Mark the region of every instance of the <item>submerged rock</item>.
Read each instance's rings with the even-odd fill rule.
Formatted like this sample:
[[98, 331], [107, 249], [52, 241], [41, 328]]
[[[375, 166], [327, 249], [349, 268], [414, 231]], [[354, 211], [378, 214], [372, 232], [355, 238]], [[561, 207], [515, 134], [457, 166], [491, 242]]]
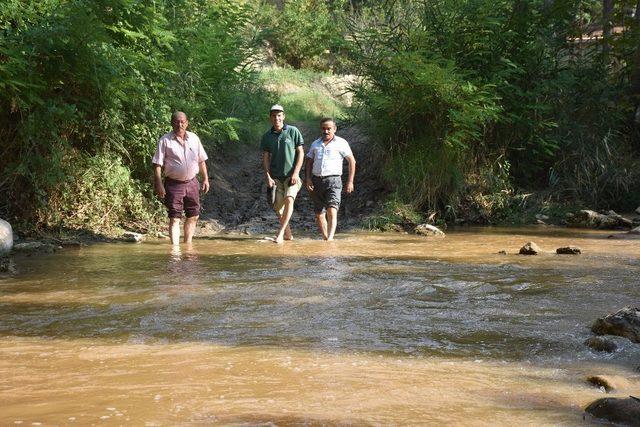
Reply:
[[414, 232], [419, 235], [426, 236], [438, 237], [442, 238], [445, 237], [445, 233], [438, 228], [432, 225], [424, 223], [426, 224], [421, 224], [416, 226]]
[[123, 241], [135, 243], [142, 242], [144, 239], [144, 235], [142, 234], [129, 231], [123, 233], [121, 237]]
[[617, 423], [630, 426], [640, 426], [640, 401], [630, 397], [625, 399], [617, 398], [602, 398], [595, 401], [588, 405], [585, 411], [595, 417]]
[[625, 337], [636, 343], [640, 343], [640, 309], [632, 307], [625, 307], [614, 314], [610, 314], [602, 318], [597, 319], [593, 324], [591, 328], [592, 332], [598, 335], [613, 335]]
[[581, 210], [573, 216], [568, 219], [570, 225], [578, 227], [589, 228], [609, 229], [628, 228], [632, 227], [632, 221], [621, 216], [614, 211], [610, 211], [605, 214], [601, 214], [590, 210]]
[[21, 252], [29, 254], [36, 253], [52, 253], [61, 247], [53, 244], [36, 241], [31, 241], [29, 242], [25, 242], [19, 243], [14, 246], [14, 250], [17, 252]]
[[0, 256], [0, 273], [15, 273], [15, 266], [12, 258], [11, 258], [7, 256]]
[[599, 336], [594, 336], [596, 337], [591, 337], [585, 340], [584, 344], [590, 348], [596, 351], [601, 351], [612, 353], [616, 351], [618, 347], [616, 343], [606, 338]]
[[587, 378], [587, 382], [592, 385], [596, 387], [604, 389], [608, 393], [617, 390], [629, 387], [629, 382], [624, 378], [618, 376], [598, 375], [594, 375]]
[[504, 255], [508, 254], [507, 253], [506, 250], [501, 250], [497, 252], [497, 254]]
[[523, 255], [536, 255], [541, 252], [541, 249], [533, 242], [529, 242], [524, 245], [524, 246], [520, 248], [519, 253]]
[[580, 248], [576, 246], [569, 246], [565, 247], [561, 247], [556, 249], [556, 253], [559, 254], [571, 254], [575, 255], [576, 254], [581, 254], [581, 248]]
[[0, 256], [8, 253], [12, 250], [13, 244], [13, 232], [10, 223], [4, 220], [0, 219]]

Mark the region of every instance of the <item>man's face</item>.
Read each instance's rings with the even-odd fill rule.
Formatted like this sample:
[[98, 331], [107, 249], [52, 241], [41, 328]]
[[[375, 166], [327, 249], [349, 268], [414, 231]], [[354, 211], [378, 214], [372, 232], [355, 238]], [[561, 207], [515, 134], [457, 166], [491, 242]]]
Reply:
[[270, 120], [275, 130], [278, 131], [282, 129], [284, 125], [284, 120], [285, 116], [284, 112], [280, 111], [272, 111], [270, 114]]
[[323, 141], [330, 141], [334, 136], [336, 131], [336, 127], [335, 123], [331, 121], [329, 121], [321, 123], [321, 127], [322, 137]]
[[186, 116], [184, 115], [178, 115], [172, 122], [172, 127], [174, 132], [181, 135], [184, 134], [188, 126], [188, 120]]

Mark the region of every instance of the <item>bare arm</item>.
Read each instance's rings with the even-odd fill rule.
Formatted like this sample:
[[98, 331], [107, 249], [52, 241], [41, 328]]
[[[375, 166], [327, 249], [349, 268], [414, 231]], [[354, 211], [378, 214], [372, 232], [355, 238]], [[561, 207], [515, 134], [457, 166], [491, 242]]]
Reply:
[[208, 193], [210, 186], [209, 180], [206, 163], [205, 161], [201, 161], [200, 163], [199, 161], [199, 171], [202, 177], [202, 190], [204, 193]]
[[309, 191], [313, 191], [312, 171], [314, 160], [313, 158], [306, 157], [305, 162], [306, 160], [305, 167], [306, 183], [306, 187]]
[[262, 164], [265, 177], [265, 180], [268, 188], [274, 187], [275, 183], [275, 182], [270, 175], [270, 153], [266, 151], [263, 152]]
[[166, 194], [164, 186], [162, 180], [162, 166], [157, 164], [153, 164], [154, 170], [154, 188], [156, 193], [160, 198], [164, 198]]
[[295, 163], [291, 178], [291, 185], [295, 185], [297, 182], [299, 178], [299, 173], [302, 167], [304, 155], [304, 150], [302, 145], [300, 145], [296, 147], [296, 163]]
[[346, 159], [348, 163], [348, 178], [345, 190], [347, 192], [345, 193], [350, 193], [354, 191], [354, 181], [356, 166], [356, 161], [353, 155], [351, 155], [346, 157]]

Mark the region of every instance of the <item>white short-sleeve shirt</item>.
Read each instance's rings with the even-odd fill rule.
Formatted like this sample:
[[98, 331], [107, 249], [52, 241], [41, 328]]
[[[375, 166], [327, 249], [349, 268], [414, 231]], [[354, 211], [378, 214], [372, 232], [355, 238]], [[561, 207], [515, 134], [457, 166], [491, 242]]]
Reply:
[[347, 141], [339, 136], [334, 136], [334, 138], [325, 145], [320, 137], [312, 143], [306, 157], [313, 159], [313, 164], [312, 171], [313, 175], [318, 176], [342, 175], [342, 167], [344, 158], [352, 155], [352, 151]]
[[199, 163], [207, 160], [208, 157], [198, 136], [194, 133], [187, 131], [184, 140], [184, 145], [179, 142], [173, 131], [164, 135], [159, 139], [156, 151], [151, 162], [164, 167], [164, 175], [175, 180], [184, 181], [190, 180], [195, 177], [199, 170]]

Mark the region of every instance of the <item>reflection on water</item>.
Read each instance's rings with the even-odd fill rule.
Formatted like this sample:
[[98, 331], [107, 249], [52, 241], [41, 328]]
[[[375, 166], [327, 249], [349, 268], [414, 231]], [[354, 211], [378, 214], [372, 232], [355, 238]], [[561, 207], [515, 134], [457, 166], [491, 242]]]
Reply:
[[[191, 247], [173, 248], [164, 242], [135, 245], [102, 245], [17, 261], [19, 275], [0, 279], [0, 401], [0, 423], [27, 422], [68, 423], [71, 416], [83, 424], [98, 422], [172, 422], [365, 424], [422, 422], [570, 424], [582, 422], [581, 407], [600, 394], [583, 382], [586, 374], [615, 373], [631, 379], [631, 388], [618, 393], [640, 393], [634, 367], [640, 360], [639, 346], [617, 339], [623, 349], [612, 355], [594, 354], [582, 345], [593, 319], [639, 300], [640, 248], [638, 242], [606, 239], [606, 233], [557, 231], [485, 230], [453, 233], [438, 241], [402, 235], [347, 235], [332, 243], [304, 238], [281, 246], [248, 238], [199, 240]], [[516, 256], [519, 246], [532, 239], [549, 252], [536, 257]], [[582, 246], [583, 256], [557, 256], [551, 251], [570, 244]]]

